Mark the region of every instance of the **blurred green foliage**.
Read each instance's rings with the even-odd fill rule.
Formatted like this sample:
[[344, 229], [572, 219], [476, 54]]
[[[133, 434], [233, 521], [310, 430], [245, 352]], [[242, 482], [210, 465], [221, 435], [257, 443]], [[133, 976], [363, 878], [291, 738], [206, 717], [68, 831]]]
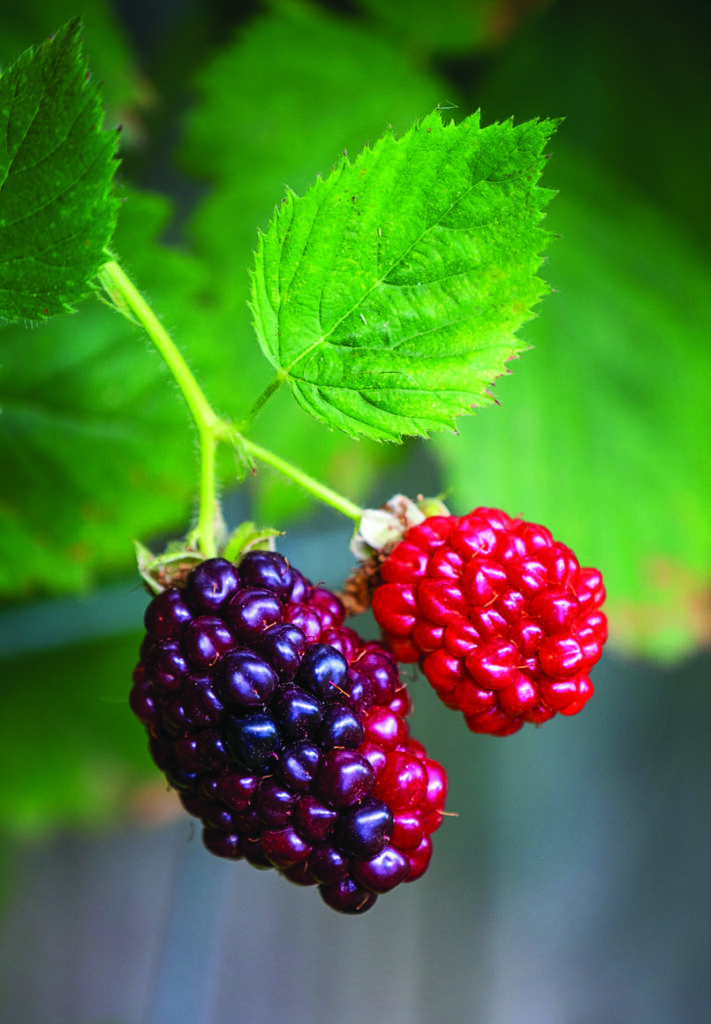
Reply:
[[0, 749], [0, 769], [6, 784], [0, 789], [0, 824], [21, 835], [41, 834], [63, 823], [86, 824], [108, 823], [114, 818], [118, 807], [124, 806], [136, 784], [149, 777], [145, 735], [126, 713], [126, 667], [134, 662], [140, 638], [119, 636], [108, 640], [2, 659], [3, 699], [3, 731]]
[[[3, 538], [3, 557], [0, 563], [0, 587], [6, 595], [27, 595], [35, 589], [58, 591], [86, 588], [99, 573], [128, 568], [131, 559], [130, 538], [173, 526], [190, 515], [194, 485], [191, 476], [192, 442], [189, 424], [174, 386], [137, 331], [96, 300], [83, 305], [77, 314], [55, 319], [30, 330], [23, 326], [5, 327], [0, 335], [2, 350], [2, 450], [7, 469], [0, 479], [0, 528]], [[200, 267], [182, 252], [157, 247], [152, 238], [165, 225], [167, 201], [147, 194], [134, 194], [125, 206], [113, 244], [127, 252], [127, 267], [145, 282], [146, 290], [157, 305], [170, 304], [172, 321], [189, 323], [201, 276]]]
[[372, 15], [378, 30], [390, 31], [405, 48], [433, 55], [469, 55], [503, 45], [511, 33], [520, 30], [523, 22], [535, 11], [545, 6], [551, 0], [441, 0], [437, 4], [427, 0], [390, 0], [384, 3], [379, 0], [357, 0], [359, 6]]
[[[543, 520], [608, 577], [613, 641], [635, 652], [679, 655], [710, 638], [709, 604], [709, 361], [708, 150], [708, 12], [692, 2], [517, 3], [511, 0], [403, 4], [352, 3], [340, 14], [336, 2], [169, 5], [134, 14], [126, 24], [104, 0], [82, 3], [89, 66], [104, 83], [108, 124], [125, 123], [122, 177], [126, 197], [114, 249], [182, 346], [214, 406], [232, 417], [245, 412], [272, 374], [254, 339], [246, 308], [247, 270], [255, 243], [287, 184], [300, 193], [317, 174], [326, 174], [345, 147], [353, 154], [391, 124], [399, 133], [438, 104], [456, 105], [455, 120], [481, 107], [483, 121], [565, 116], [543, 184], [560, 190], [545, 225], [562, 236], [552, 247], [544, 275], [557, 290], [519, 334], [536, 348], [515, 361], [494, 392], [502, 405], [460, 422], [460, 434], [431, 443], [453, 511], [499, 502], [512, 513]], [[92, 300], [78, 314], [29, 330], [8, 327], [0, 333], [1, 581], [7, 600], [22, 598], [31, 617], [36, 593], [79, 589], [132, 568], [130, 537], [184, 532], [190, 515], [196, 466], [192, 432], [176, 392], [138, 331]], [[27, 829], [110, 814], [136, 772], [150, 772], [141, 731], [126, 710], [109, 702], [127, 692], [135, 645], [116, 640], [52, 655], [40, 654], [0, 662], [7, 713], [0, 728], [6, 778], [18, 767], [0, 816]], [[354, 498], [379, 502], [390, 494], [382, 482], [409, 450], [357, 442], [323, 429], [279, 392], [256, 420], [254, 436]], [[0, 13], [0, 63], [5, 65], [78, 12], [71, 0], [27, 0]], [[308, 499], [267, 471], [247, 487], [253, 514], [282, 526], [311, 513]], [[226, 487], [235, 473], [228, 457], [221, 466]], [[37, 703], [36, 718], [25, 713], [29, 688]], [[38, 764], [24, 779], [18, 766]], [[140, 193], [147, 186], [168, 198]]]

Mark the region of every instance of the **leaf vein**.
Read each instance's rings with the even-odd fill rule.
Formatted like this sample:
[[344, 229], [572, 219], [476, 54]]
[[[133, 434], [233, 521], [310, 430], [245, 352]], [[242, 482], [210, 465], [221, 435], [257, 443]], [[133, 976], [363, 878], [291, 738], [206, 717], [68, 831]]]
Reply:
[[[443, 210], [408, 244], [400, 255], [393, 262], [386, 272], [367, 289], [363, 293], [356, 302], [339, 317], [332, 326], [309, 346], [300, 353], [285, 370], [286, 375], [290, 375], [295, 365], [311, 353], [313, 349], [324, 343], [344, 321], [360, 308], [371, 294], [381, 286], [389, 283], [385, 280], [395, 269], [426, 236], [437, 227], [441, 227], [444, 231], [450, 231], [449, 227], [442, 223], [445, 217], [475, 189], [481, 182], [490, 180], [488, 175], [465, 187], [454, 201], [448, 203], [447, 208]], [[309, 238], [313, 227], [313, 222], [309, 234]], [[318, 308], [320, 314], [321, 301]], [[518, 176], [514, 174], [509, 177]]]
[[41, 205], [36, 207], [17, 219], [6, 224], [5, 227], [13, 227], [41, 213], [48, 208], [59, 201], [84, 180], [92, 169], [104, 158], [103, 149], [95, 154], [91, 162], [85, 166], [79, 174], [60, 191], [58, 192]]

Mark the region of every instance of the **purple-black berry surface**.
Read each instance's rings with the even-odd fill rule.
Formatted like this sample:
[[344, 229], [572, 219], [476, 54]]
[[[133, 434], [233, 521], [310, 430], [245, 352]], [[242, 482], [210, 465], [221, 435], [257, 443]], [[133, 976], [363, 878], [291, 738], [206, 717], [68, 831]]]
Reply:
[[129, 705], [148, 731], [150, 754], [189, 813], [202, 821], [204, 846], [216, 856], [245, 861], [260, 869], [274, 868], [294, 884], [317, 887], [327, 906], [351, 915], [367, 911], [382, 893], [421, 876], [428, 867], [432, 850], [431, 835], [441, 823], [446, 791], [446, 774], [410, 734], [404, 718], [411, 704], [392, 655], [382, 644], [364, 640], [343, 624], [345, 612], [337, 595], [312, 584], [278, 553], [259, 551], [247, 553], [237, 567], [219, 557], [197, 565], [182, 584], [170, 587], [152, 599], [145, 613], [146, 635], [135, 672]]

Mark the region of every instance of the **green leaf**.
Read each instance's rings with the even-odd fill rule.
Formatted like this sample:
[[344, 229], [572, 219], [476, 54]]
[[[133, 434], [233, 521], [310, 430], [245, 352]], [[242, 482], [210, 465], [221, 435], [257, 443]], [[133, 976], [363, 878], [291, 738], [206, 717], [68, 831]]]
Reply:
[[76, 19], [39, 47], [27, 51], [0, 78], [0, 315], [5, 320], [41, 320], [58, 313], [69, 311], [90, 291], [91, 282], [104, 260], [114, 228], [117, 204], [110, 194], [115, 167], [116, 134], [101, 131], [102, 107], [98, 89], [89, 79], [80, 44], [80, 22]]
[[542, 316], [526, 329], [535, 349], [526, 356], [526, 369], [496, 386], [500, 406], [463, 425], [460, 436], [436, 441], [451, 491], [447, 502], [459, 513], [478, 505], [493, 505], [550, 527], [556, 537], [575, 548], [582, 562], [600, 567], [606, 580], [612, 640], [631, 652], [671, 658], [709, 641], [708, 592], [711, 579], [711, 534], [708, 528], [711, 482], [708, 470], [708, 441], [711, 431], [708, 383], [711, 378], [711, 304], [709, 259], [671, 221], [603, 167], [564, 151], [556, 152], [556, 174], [562, 190], [550, 221], [563, 237], [552, 250], [548, 272], [556, 291]]
[[[201, 203], [192, 227], [198, 257], [157, 243], [172, 215], [167, 201], [132, 191], [123, 206], [111, 247], [180, 345], [214, 408], [230, 418], [245, 415], [272, 372], [256, 346], [247, 306], [247, 268], [256, 242], [256, 223], [266, 222], [285, 179], [304, 186], [341, 149], [380, 131], [387, 118], [402, 126], [443, 95], [443, 85], [410, 67], [396, 48], [354, 29], [347, 23], [315, 14], [302, 17], [261, 18], [205, 72], [204, 97], [193, 118], [188, 148], [194, 165], [217, 183]], [[132, 571], [134, 537], [148, 543], [167, 532], [184, 535], [189, 525], [198, 474], [195, 443], [182, 401], [141, 332], [98, 302], [89, 302], [77, 317], [58, 317], [29, 331], [12, 324], [2, 332], [0, 443], [0, 530], [4, 548], [0, 566], [0, 594], [11, 596], [82, 589], [113, 571]], [[389, 451], [382, 445], [354, 444], [336, 434], [318, 429], [283, 389], [254, 424], [253, 437], [359, 501], [366, 496]], [[262, 522], [284, 523], [314, 507], [306, 494], [265, 466], [245, 489], [255, 500], [248, 513]], [[225, 448], [221, 477], [226, 486], [235, 476], [235, 459]], [[224, 131], [228, 109], [234, 113], [234, 130]]]
[[[211, 182], [190, 223], [190, 233], [200, 258], [211, 268], [200, 306], [200, 322], [205, 335], [225, 338], [222, 369], [211, 376], [209, 394], [226, 413], [241, 403], [246, 411], [269, 382], [273, 371], [258, 351], [248, 309], [248, 268], [253, 258], [259, 224], [266, 226], [286, 182], [297, 191], [305, 190], [319, 172], [327, 174], [344, 148], [357, 152], [365, 140], [374, 140], [390, 125], [402, 132], [427, 110], [451, 97], [453, 88], [403, 50], [398, 41], [377, 36], [352, 19], [339, 18], [318, 8], [292, 4], [253, 20], [203, 71], [197, 83], [198, 101], [189, 118], [183, 158], [193, 172]], [[340, 433], [315, 429], [313, 421], [283, 389], [272, 398], [249, 432], [254, 438], [359, 502], [369, 496], [377, 468], [399, 456], [394, 448], [366, 442], [355, 445]], [[313, 499], [266, 467], [260, 469], [252, 490], [256, 506], [251, 513], [260, 521], [284, 523], [313, 509]]]
[[301, 199], [289, 192], [259, 243], [252, 280], [252, 308], [260, 344], [299, 402], [313, 416], [354, 436], [397, 441], [404, 435], [426, 435], [433, 430], [454, 427], [454, 418], [490, 400], [486, 389], [504, 370], [505, 362], [526, 346], [513, 335], [546, 289], [536, 274], [547, 235], [538, 224], [551, 193], [536, 185], [544, 163], [543, 148], [555, 127], [555, 122], [502, 123], [482, 129], [477, 115], [446, 126], [435, 111], [398, 141], [389, 133], [351, 163], [345, 157], [326, 180], [317, 182]]

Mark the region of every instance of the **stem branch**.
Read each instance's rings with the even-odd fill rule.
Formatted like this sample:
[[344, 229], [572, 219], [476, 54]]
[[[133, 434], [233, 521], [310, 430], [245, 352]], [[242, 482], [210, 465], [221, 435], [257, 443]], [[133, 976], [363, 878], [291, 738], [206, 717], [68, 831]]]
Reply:
[[[271, 466], [321, 501], [358, 523], [363, 515], [363, 509], [285, 460], [238, 433], [236, 425], [221, 418], [214, 412], [188, 365], [172, 339], [146, 301], [117, 262], [112, 260], [105, 264], [100, 273], [100, 281], [115, 308], [129, 319], [137, 321], [146, 332], [171, 372], [185, 400], [198, 432], [200, 449], [200, 494], [198, 523], [191, 535], [198, 549], [206, 558], [216, 555], [215, 523], [217, 511], [216, 488], [216, 449], [219, 441], [232, 441], [238, 449]], [[257, 400], [245, 422], [249, 423], [268, 399], [284, 381], [279, 373]]]
[[206, 428], [199, 428], [201, 464], [200, 481], [200, 498], [198, 520], [195, 535], [200, 548], [207, 558], [214, 557], [217, 553], [215, 538], [215, 522], [217, 514], [216, 487], [216, 476], [215, 472], [217, 439], [213, 431]]
[[363, 514], [363, 509], [345, 497], [339, 494], [274, 453], [266, 449], [245, 437], [240, 435], [238, 442], [245, 450], [255, 458], [271, 466], [326, 504], [332, 507], [354, 521], [359, 522]]

